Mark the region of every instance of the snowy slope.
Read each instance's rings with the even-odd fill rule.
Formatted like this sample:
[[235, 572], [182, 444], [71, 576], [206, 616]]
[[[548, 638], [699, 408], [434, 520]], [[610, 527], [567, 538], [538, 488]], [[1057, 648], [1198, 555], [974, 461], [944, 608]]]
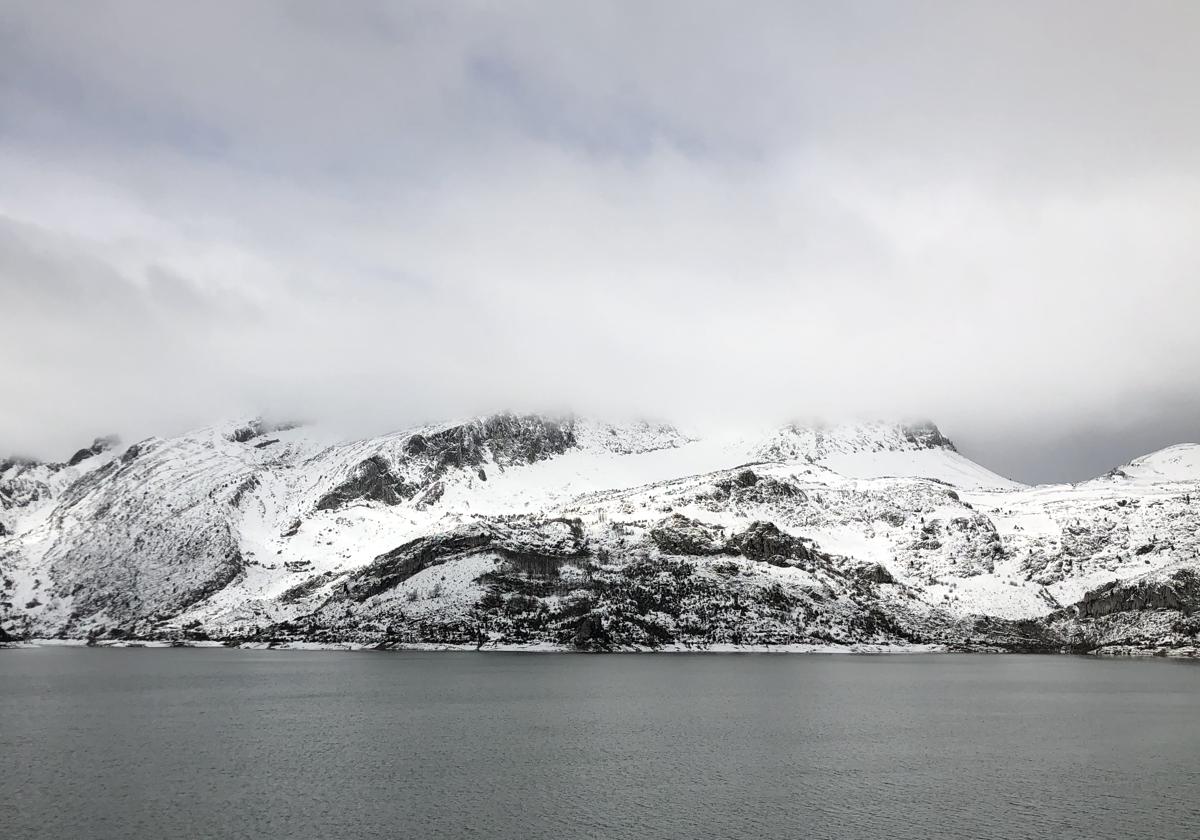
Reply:
[[[1137, 459], [1112, 475], [1076, 485], [1024, 487], [969, 461], [931, 424], [858, 423], [823, 428], [797, 425], [713, 435], [687, 434], [667, 425], [501, 414], [344, 442], [315, 429], [255, 421], [220, 424], [167, 440], [150, 439], [120, 451], [100, 441], [72, 464], [3, 463], [0, 472], [0, 628], [12, 635], [275, 638], [368, 643], [489, 640], [563, 644], [823, 644], [988, 643], [1011, 650], [1085, 645], [1065, 637], [1063, 614], [1101, 588], [1200, 564], [1200, 474], [1195, 444], [1174, 447]], [[1137, 616], [1122, 624], [1105, 618], [1105, 644], [1115, 645], [1112, 628], [1160, 627]]]
[[846, 424], [833, 427], [809, 427], [790, 425], [773, 432], [752, 451], [757, 460], [797, 461], [821, 464], [845, 476], [860, 478], [905, 477], [934, 479], [969, 489], [1017, 489], [1024, 486], [994, 473], [962, 456], [932, 423], [907, 425], [876, 422]]
[[1168, 447], [1135, 459], [1114, 471], [1112, 477], [1116, 479], [1125, 479], [1142, 483], [1193, 482], [1200, 481], [1200, 444], [1188, 443]]
[[945, 482], [966, 489], [1022, 489], [1024, 485], [1000, 476], [953, 451], [941, 449], [846, 453], [834, 453], [820, 460], [822, 464], [843, 475], [858, 478], [900, 477], [927, 478]]

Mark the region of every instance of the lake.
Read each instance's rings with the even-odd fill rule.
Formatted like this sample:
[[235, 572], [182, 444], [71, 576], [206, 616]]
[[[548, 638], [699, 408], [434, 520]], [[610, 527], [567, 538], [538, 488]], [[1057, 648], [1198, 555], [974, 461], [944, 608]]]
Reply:
[[594, 655], [39, 648], [0, 651], [0, 837], [34, 840], [205, 838], [786, 838], [1195, 838], [1200, 832], [1200, 662], [1065, 657], [936, 655], [886, 656], [743, 654]]

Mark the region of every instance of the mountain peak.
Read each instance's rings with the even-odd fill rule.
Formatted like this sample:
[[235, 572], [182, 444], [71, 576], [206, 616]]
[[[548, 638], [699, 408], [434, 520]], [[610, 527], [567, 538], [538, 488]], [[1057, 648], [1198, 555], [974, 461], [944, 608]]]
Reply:
[[95, 438], [91, 446], [78, 450], [67, 463], [68, 466], [75, 466], [87, 459], [113, 449], [120, 443], [120, 438], [116, 435], [108, 435]]
[[906, 439], [920, 448], [927, 449], [939, 448], [957, 452], [955, 444], [940, 431], [936, 424], [928, 420], [923, 420], [910, 423], [900, 426]]
[[828, 425], [820, 424], [806, 425], [791, 423], [777, 430], [755, 453], [767, 460], [799, 460], [820, 461], [831, 456], [872, 452], [895, 452], [940, 449], [956, 452], [955, 446], [932, 422], [926, 421], [905, 424], [896, 422], [870, 421]]
[[1109, 472], [1107, 477], [1159, 482], [1200, 481], [1200, 444], [1192, 443], [1184, 443], [1167, 447], [1136, 458], [1124, 465]]

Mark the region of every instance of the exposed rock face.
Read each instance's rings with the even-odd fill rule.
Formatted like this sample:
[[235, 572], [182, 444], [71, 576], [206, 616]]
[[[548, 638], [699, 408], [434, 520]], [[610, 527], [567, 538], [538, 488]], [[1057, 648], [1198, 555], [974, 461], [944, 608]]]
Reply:
[[379, 556], [372, 563], [350, 578], [335, 599], [347, 598], [360, 601], [394, 588], [418, 573], [449, 558], [473, 554], [486, 550], [518, 564], [537, 565], [544, 563], [555, 568], [565, 559], [584, 556], [587, 544], [579, 520], [560, 519], [516, 518], [511, 520], [492, 520], [475, 523], [445, 534], [413, 540]]
[[253, 421], [252, 423], [234, 430], [230, 435], [230, 440], [240, 443], [248, 442], [259, 435], [263, 433], [261, 421]]
[[424, 489], [414, 500], [414, 505], [420, 509], [425, 509], [434, 504], [441, 498], [445, 491], [444, 483], [440, 481], [436, 481]]
[[1095, 590], [1087, 592], [1081, 601], [1073, 608], [1076, 615], [1082, 618], [1095, 618], [1119, 612], [1163, 609], [1176, 610], [1188, 615], [1200, 607], [1200, 573], [1195, 569], [1188, 568], [1177, 570], [1168, 576], [1150, 580], [1139, 580], [1126, 583], [1114, 582]]
[[3, 463], [4, 469], [0, 469], [0, 509], [9, 509], [30, 506], [49, 497], [52, 493], [49, 483], [50, 477], [56, 470], [53, 465], [43, 465], [38, 462], [21, 459], [9, 459]]
[[571, 421], [560, 421], [534, 416], [517, 416], [510, 414], [501, 414], [427, 434], [414, 434], [406, 442], [404, 450], [407, 455], [422, 458], [431, 463], [434, 474], [440, 474], [451, 468], [478, 467], [490, 460], [502, 467], [538, 461], [561, 454], [577, 444]]
[[352, 576], [340, 593], [334, 594], [334, 600], [348, 598], [360, 602], [393, 588], [419, 572], [448, 558], [476, 552], [495, 544], [497, 535], [489, 528], [481, 525], [466, 528], [448, 534], [414, 540], [382, 555], [366, 568]]
[[770, 477], [761, 477], [751, 469], [744, 469], [714, 482], [714, 498], [721, 501], [728, 500], [736, 504], [748, 505], [753, 504], [771, 504], [797, 498], [803, 501], [803, 493], [790, 483]]
[[1112, 583], [1090, 591], [1076, 604], [1051, 614], [1044, 621], [1048, 631], [1061, 641], [1063, 648], [1081, 652], [1122, 653], [1161, 653], [1173, 650], [1200, 654], [1200, 574], [1195, 567], [1183, 567], [1148, 574], [1130, 581]]
[[404, 441], [397, 461], [392, 463], [377, 453], [357, 464], [346, 479], [322, 496], [316, 504], [316, 510], [333, 510], [359, 500], [376, 501], [386, 505], [396, 505], [420, 495], [416, 502], [427, 506], [437, 501], [443, 491], [435, 489], [441, 478], [454, 471], [470, 471], [486, 482], [485, 463], [503, 468], [533, 463], [561, 454], [576, 444], [572, 423], [533, 416], [520, 417], [510, 414], [501, 414], [470, 422], [410, 435]]
[[90, 448], [85, 448], [77, 451], [68, 462], [68, 466], [75, 466], [95, 454]]
[[757, 484], [759, 480], [758, 475], [748, 468], [735, 474], [732, 480], [732, 484], [740, 488], [751, 487]]
[[724, 547], [720, 530], [714, 527], [678, 514], [674, 514], [657, 523], [649, 532], [650, 539], [657, 548], [663, 552], [669, 554], [698, 556], [720, 553]]
[[905, 438], [920, 448], [945, 448], [953, 451], [957, 451], [952, 441], [943, 435], [936, 425], [928, 420], [923, 422], [907, 425], [903, 427]]
[[77, 451], [68, 462], [67, 466], [76, 466], [87, 459], [112, 449], [119, 444], [119, 438], [113, 434], [108, 436], [99, 437], [94, 440], [91, 446]]
[[866, 563], [858, 566], [853, 569], [854, 575], [859, 579], [869, 583], [878, 584], [896, 584], [897, 580], [884, 566], [878, 563]]
[[242, 443], [248, 443], [264, 435], [274, 432], [281, 432], [296, 428], [299, 424], [292, 422], [278, 422], [274, 423], [265, 421], [261, 418], [256, 418], [243, 425], [236, 428], [228, 434], [228, 439], [233, 442]]
[[955, 451], [953, 443], [931, 423], [920, 423], [905, 426], [885, 423], [859, 423], [833, 427], [792, 424], [780, 429], [756, 451], [763, 460], [807, 460], [813, 463], [834, 454], [935, 449]]
[[320, 498], [316, 504], [316, 510], [332, 510], [358, 500], [376, 501], [388, 505], [395, 505], [412, 497], [416, 492], [416, 488], [406, 483], [393, 472], [390, 464], [381, 456], [375, 455], [359, 463], [347, 479]]
[[940, 636], [953, 648], [963, 650], [992, 650], [1019, 653], [1050, 653], [1071, 649], [1068, 640], [1047, 625], [1045, 621], [1033, 619], [1012, 620], [987, 616], [969, 616], [941, 632]]
[[[86, 480], [89, 472], [104, 467], [111, 458], [107, 455], [118, 442], [114, 436], [96, 438], [90, 447], [80, 450], [66, 463], [45, 463], [32, 458], [11, 457], [0, 460], [0, 515], [0, 538], [21, 531], [19, 524], [23, 515], [49, 503], [76, 482]], [[4, 553], [0, 552], [0, 563]]]
[[781, 566], [803, 561], [812, 561], [818, 557], [801, 539], [782, 532], [773, 522], [755, 521], [745, 531], [731, 536], [726, 545], [727, 550], [735, 552], [754, 560], [758, 560]]
[[584, 616], [579, 622], [572, 640], [575, 647], [585, 649], [599, 647], [607, 647], [611, 645], [611, 636], [605, 628], [602, 619], [598, 616], [589, 614]]

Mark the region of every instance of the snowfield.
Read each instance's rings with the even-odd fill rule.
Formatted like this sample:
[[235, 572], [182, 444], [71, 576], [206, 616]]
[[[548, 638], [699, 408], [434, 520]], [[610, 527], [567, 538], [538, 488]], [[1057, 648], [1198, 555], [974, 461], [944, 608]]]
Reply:
[[318, 429], [253, 421], [222, 424], [170, 439], [149, 439], [124, 448], [102, 438], [64, 464], [0, 461], [0, 641], [48, 637], [108, 644], [221, 641], [254, 645], [437, 646], [495, 649], [968, 649], [1186, 653], [1196, 649], [1200, 531], [1200, 445], [1171, 446], [1081, 484], [1029, 487], [1003, 478], [963, 457], [933, 424], [861, 423], [830, 427], [797, 426], [704, 437], [662, 424], [615, 424], [578, 419], [502, 414], [353, 441], [335, 441]]

